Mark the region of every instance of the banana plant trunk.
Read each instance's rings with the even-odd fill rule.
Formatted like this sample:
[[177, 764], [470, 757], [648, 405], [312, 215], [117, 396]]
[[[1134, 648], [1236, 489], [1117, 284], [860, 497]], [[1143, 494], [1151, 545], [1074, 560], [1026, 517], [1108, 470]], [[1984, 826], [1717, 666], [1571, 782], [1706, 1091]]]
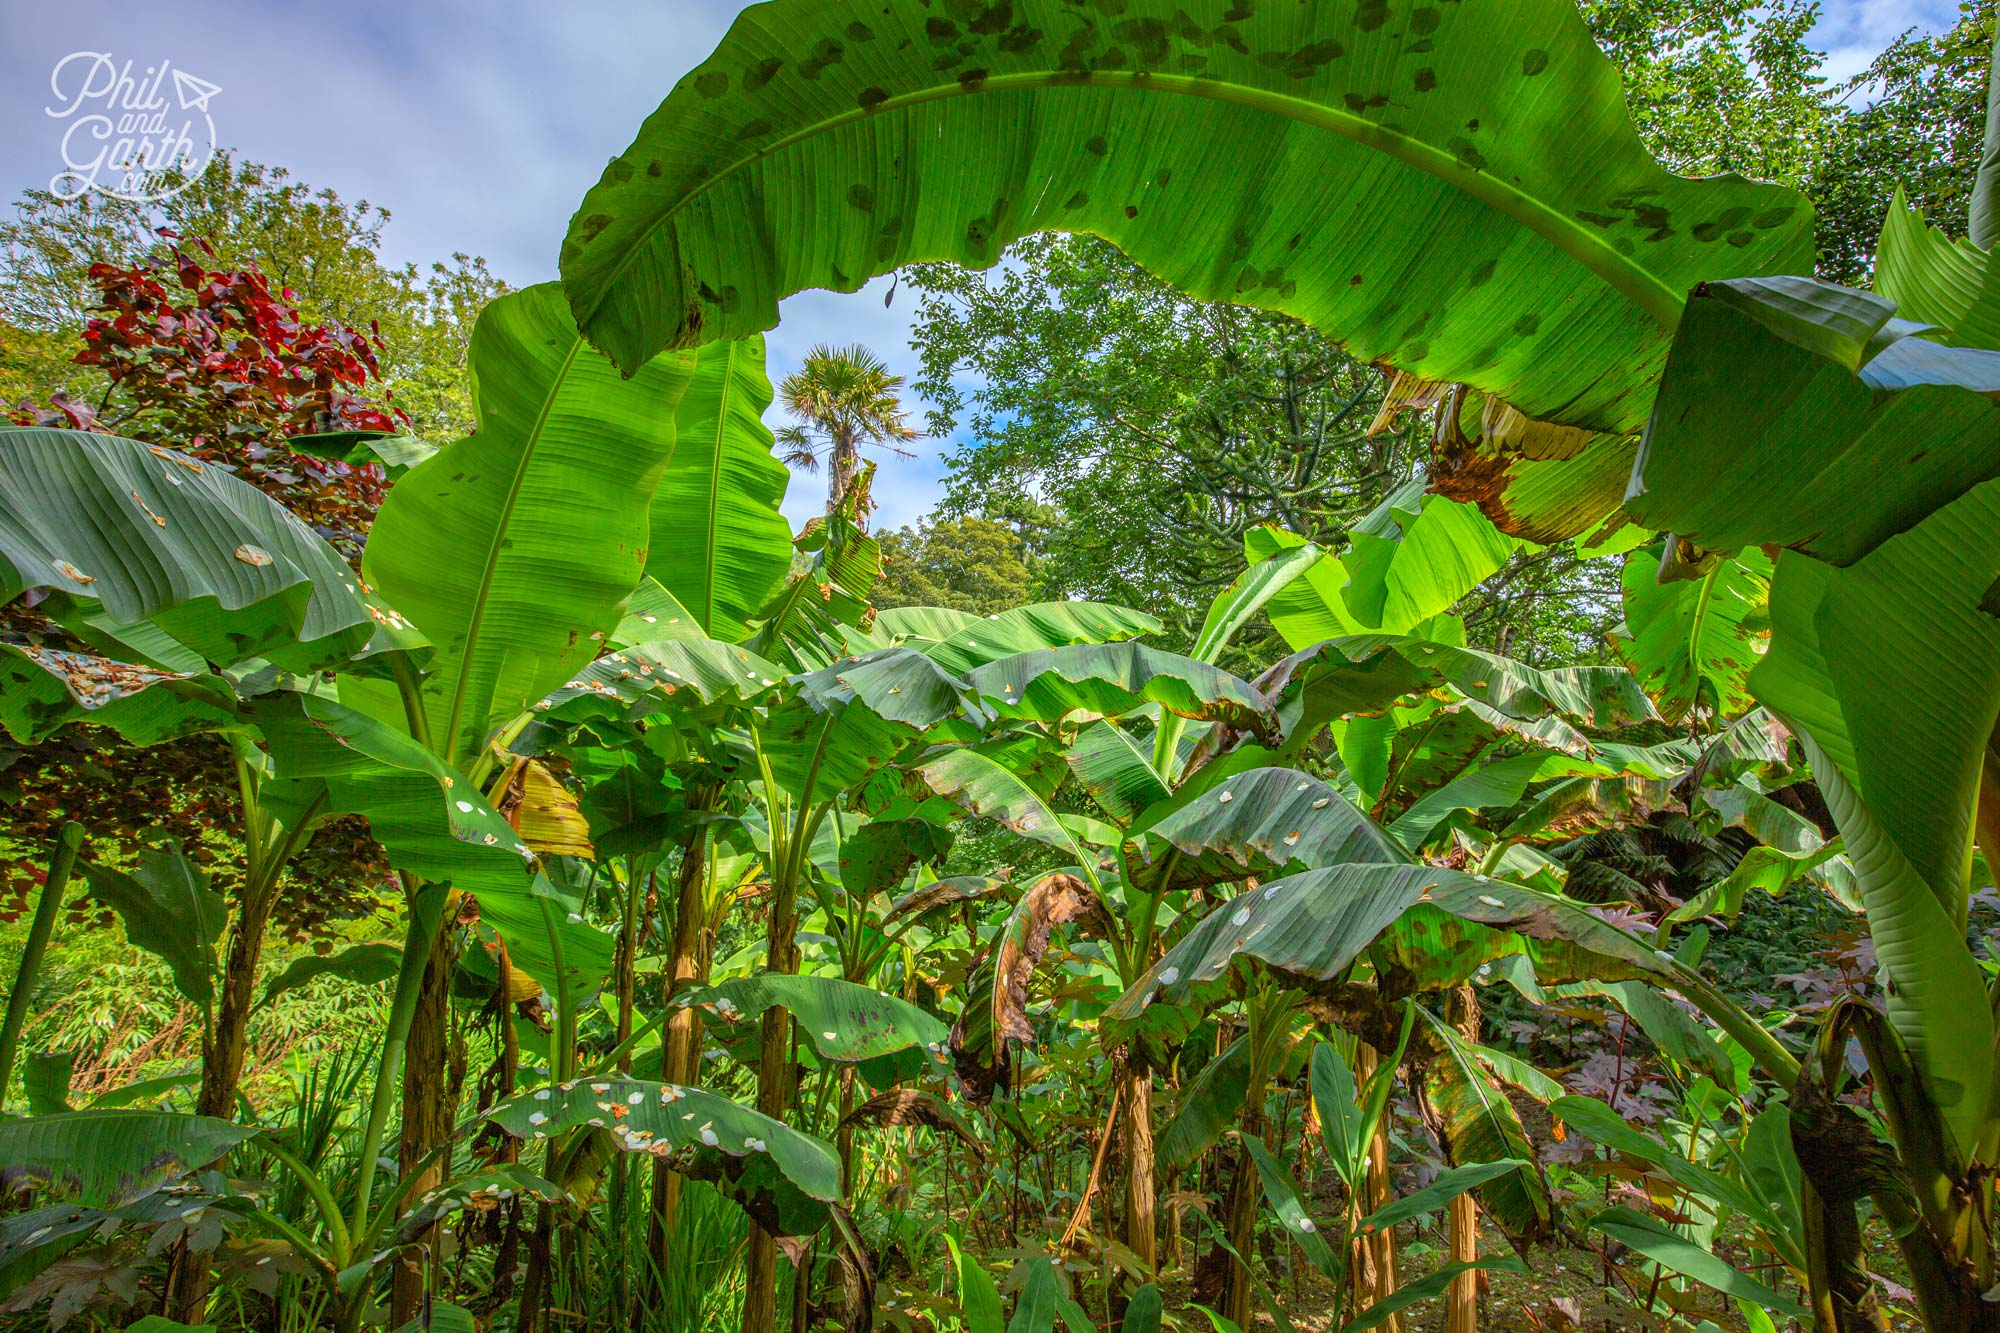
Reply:
[[1151, 1070], [1129, 1058], [1122, 1067], [1120, 1105], [1125, 1119], [1124, 1136], [1126, 1147], [1126, 1244], [1150, 1278], [1157, 1274], [1157, 1219], [1154, 1145], [1150, 1115], [1152, 1084]]
[[[227, 1120], [235, 1117], [237, 1096], [247, 1055], [249, 1020], [266, 931], [277, 899], [275, 885], [261, 892], [254, 881], [238, 902], [211, 1023], [202, 1033], [201, 1081], [195, 1110], [200, 1115]], [[171, 1317], [181, 1323], [204, 1324], [211, 1279], [211, 1255], [177, 1243], [172, 1252], [169, 1279]]]
[[[761, 1035], [756, 1110], [775, 1119], [783, 1119], [787, 1108], [791, 1067], [791, 1014], [780, 1006], [765, 1009], [760, 1022]], [[741, 1326], [743, 1333], [774, 1333], [777, 1308], [777, 1236], [754, 1223], [750, 1230], [746, 1272], [746, 1287]], [[774, 885], [767, 939], [767, 966], [773, 973], [794, 974], [798, 968], [796, 887], [788, 875], [780, 875]]]
[[[410, 1026], [402, 1073], [402, 1120], [397, 1153], [399, 1178], [413, 1171], [448, 1135], [455, 1108], [447, 1104], [445, 1070], [449, 980], [452, 964], [450, 934], [442, 931], [433, 942]], [[435, 1229], [418, 1237], [418, 1243], [399, 1252], [392, 1273], [391, 1328], [399, 1328], [419, 1316], [423, 1309]], [[425, 1168], [407, 1197], [414, 1199], [443, 1179], [445, 1163], [441, 1160]]]
[[[1450, 1262], [1472, 1262], [1478, 1260], [1479, 1248], [1476, 1201], [1471, 1193], [1463, 1193], [1452, 1199], [1447, 1206], [1448, 1257]], [[1454, 1279], [1448, 1290], [1446, 1308], [1446, 1333], [1476, 1333], [1478, 1322], [1477, 1302], [1479, 1275], [1478, 1271], [1465, 1271]], [[1447, 1000], [1446, 1017], [1469, 1044], [1477, 1045], [1481, 1036], [1480, 1012], [1477, 994], [1469, 984], [1453, 990]]]
[[[707, 981], [708, 953], [704, 937], [706, 916], [707, 838], [699, 829], [685, 847], [677, 878], [673, 937], [663, 971], [661, 1001], [668, 1013], [663, 1043], [663, 1082], [689, 1086], [699, 1082], [699, 1059], [703, 1034], [699, 1010], [692, 1006], [674, 1007], [676, 993]], [[649, 1264], [641, 1286], [641, 1304], [654, 1304], [662, 1294], [677, 1219], [684, 1178], [658, 1159], [653, 1162], [648, 1243]]]
[[[1399, 1285], [1394, 1230], [1387, 1227], [1371, 1236], [1355, 1238], [1353, 1250], [1350, 1288], [1357, 1306], [1364, 1309], [1394, 1293]], [[1351, 1204], [1354, 1222], [1386, 1205], [1392, 1196], [1388, 1163], [1388, 1116], [1385, 1112], [1370, 1143], [1368, 1166], [1360, 1197]], [[1358, 1043], [1355, 1070], [1357, 1082], [1365, 1085], [1382, 1063], [1380, 1052], [1366, 1043]], [[1403, 1333], [1404, 1326], [1399, 1314], [1391, 1314], [1379, 1327], [1390, 1333]]]
[[[1255, 1277], [1248, 1266], [1253, 1259], [1254, 1233], [1261, 1188], [1249, 1150], [1239, 1144], [1227, 1201], [1225, 1235], [1231, 1250], [1222, 1314], [1239, 1328], [1248, 1328]], [[1265, 1135], [1261, 1086], [1253, 1084], [1238, 1126], [1242, 1138]]]

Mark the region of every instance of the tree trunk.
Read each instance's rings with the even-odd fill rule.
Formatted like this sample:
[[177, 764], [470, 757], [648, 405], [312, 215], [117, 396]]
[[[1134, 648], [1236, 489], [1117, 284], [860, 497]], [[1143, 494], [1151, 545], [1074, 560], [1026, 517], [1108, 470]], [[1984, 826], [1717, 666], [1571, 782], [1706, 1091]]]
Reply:
[[[831, 435], [829, 470], [830, 474], [830, 492], [829, 513], [838, 508], [852, 487], [858, 467], [858, 448], [851, 433], [836, 429]], [[856, 518], [865, 520], [865, 515]]]
[[[397, 1151], [399, 1178], [408, 1175], [450, 1132], [453, 1108], [445, 1103], [445, 1065], [449, 978], [452, 964], [449, 932], [440, 934], [431, 949], [410, 1028], [402, 1075], [402, 1122]], [[391, 1328], [398, 1328], [417, 1316], [422, 1309], [435, 1232], [431, 1229], [418, 1238], [419, 1244], [400, 1252], [392, 1273]], [[443, 1178], [445, 1163], [442, 1159], [425, 1169], [407, 1197], [412, 1201]]]
[[[760, 1023], [761, 1038], [756, 1110], [774, 1119], [783, 1119], [787, 1105], [791, 1067], [791, 1017], [787, 1009], [775, 1006], [764, 1011]], [[746, 1288], [741, 1327], [743, 1333], [775, 1333], [778, 1237], [753, 1223], [750, 1233], [746, 1270]], [[767, 968], [774, 973], [796, 973], [799, 958], [795, 940], [797, 924], [796, 886], [782, 878], [774, 886], [767, 940]]]
[[[233, 925], [211, 1028], [202, 1033], [201, 1083], [196, 1106], [197, 1114], [224, 1120], [235, 1119], [237, 1095], [247, 1054], [249, 1021], [266, 929], [278, 896], [274, 888], [241, 900]], [[180, 1323], [203, 1324], [210, 1286], [210, 1253], [191, 1251], [181, 1242], [172, 1251], [169, 1279], [171, 1317]]]
[[[1454, 1197], [1446, 1207], [1450, 1262], [1473, 1262], [1479, 1257], [1477, 1217], [1477, 1203], [1470, 1192]], [[1480, 1273], [1468, 1270], [1455, 1278], [1447, 1291], [1446, 1333], [1476, 1333], [1478, 1320], [1477, 1301]], [[1448, 998], [1446, 1017], [1468, 1043], [1477, 1044], [1481, 1036], [1479, 1003], [1476, 993], [1469, 984], [1455, 988]]]
[[1121, 1069], [1123, 1094], [1120, 1100], [1125, 1119], [1126, 1215], [1126, 1243], [1149, 1277], [1157, 1277], [1157, 1237], [1155, 1155], [1150, 1114], [1152, 1077], [1150, 1069], [1129, 1062]]
[[[663, 1039], [663, 1082], [688, 1086], [698, 1083], [702, 1030], [699, 1011], [691, 1006], [672, 1008], [673, 997], [681, 990], [706, 981], [708, 952], [705, 941], [707, 838], [698, 830], [684, 850], [677, 882], [673, 938], [662, 974], [662, 1004], [670, 1011]], [[657, 1159], [653, 1162], [648, 1247], [650, 1262], [642, 1282], [640, 1302], [655, 1305], [662, 1294], [684, 1179]]]

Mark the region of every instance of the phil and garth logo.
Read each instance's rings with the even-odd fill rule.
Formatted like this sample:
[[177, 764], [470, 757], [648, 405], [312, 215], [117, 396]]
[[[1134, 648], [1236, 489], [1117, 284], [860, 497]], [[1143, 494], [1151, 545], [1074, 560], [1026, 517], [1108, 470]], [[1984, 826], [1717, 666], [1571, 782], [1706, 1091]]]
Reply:
[[89, 191], [140, 202], [154, 201], [174, 195], [202, 171], [215, 152], [215, 129], [209, 113], [209, 101], [221, 91], [219, 86], [163, 62], [135, 74], [132, 60], [120, 63], [106, 52], [74, 52], [57, 62], [50, 77], [54, 101], [44, 109], [50, 118], [66, 122], [60, 143], [64, 169], [51, 178], [50, 191], [61, 198], [76, 198]]

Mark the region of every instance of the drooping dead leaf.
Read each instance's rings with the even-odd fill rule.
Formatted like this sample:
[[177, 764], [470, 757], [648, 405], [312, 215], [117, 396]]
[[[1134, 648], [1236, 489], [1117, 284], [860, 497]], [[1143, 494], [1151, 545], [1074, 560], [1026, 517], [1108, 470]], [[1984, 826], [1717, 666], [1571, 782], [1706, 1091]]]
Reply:
[[862, 1126], [885, 1127], [916, 1124], [953, 1134], [965, 1143], [981, 1161], [985, 1156], [985, 1148], [961, 1118], [941, 1099], [931, 1092], [915, 1088], [893, 1088], [880, 1093], [857, 1106], [841, 1123], [841, 1127]]
[[1436, 405], [1453, 386], [1449, 382], [1429, 380], [1408, 372], [1398, 370], [1391, 372], [1387, 389], [1381, 406], [1367, 428], [1369, 438], [1395, 428], [1403, 414], [1428, 410]]

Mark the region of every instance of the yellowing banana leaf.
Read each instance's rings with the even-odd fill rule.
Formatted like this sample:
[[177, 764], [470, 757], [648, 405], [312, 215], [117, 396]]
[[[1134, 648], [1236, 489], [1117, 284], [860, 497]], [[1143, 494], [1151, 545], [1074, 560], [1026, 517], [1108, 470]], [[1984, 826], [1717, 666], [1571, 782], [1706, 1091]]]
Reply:
[[1609, 430], [1637, 429], [1684, 293], [1700, 279], [1807, 267], [1810, 209], [1797, 194], [1732, 178], [1677, 180], [1651, 161], [1632, 128], [1617, 77], [1572, 6], [1559, 0], [1513, 0], [1497, 6], [1146, 3], [1099, 15], [1053, 0], [1019, 0], [939, 12], [835, 0], [780, 0], [741, 13], [716, 52], [682, 81], [583, 201], [562, 250], [564, 286], [588, 335], [631, 369], [660, 350], [772, 328], [781, 298], [809, 286], [848, 290], [913, 260], [945, 259], [985, 268], [1018, 236], [1049, 229], [1096, 232], [1193, 296], [1284, 310], [1345, 341], [1354, 355], [1495, 392], [1532, 417]]
[[1536, 1163], [1536, 1153], [1517, 1112], [1494, 1077], [1481, 1065], [1462, 1036], [1424, 1010], [1439, 1056], [1430, 1063], [1422, 1083], [1423, 1105], [1455, 1165], [1514, 1160], [1522, 1164], [1477, 1186], [1479, 1204], [1518, 1246], [1548, 1234], [1552, 1217], [1548, 1185]]

